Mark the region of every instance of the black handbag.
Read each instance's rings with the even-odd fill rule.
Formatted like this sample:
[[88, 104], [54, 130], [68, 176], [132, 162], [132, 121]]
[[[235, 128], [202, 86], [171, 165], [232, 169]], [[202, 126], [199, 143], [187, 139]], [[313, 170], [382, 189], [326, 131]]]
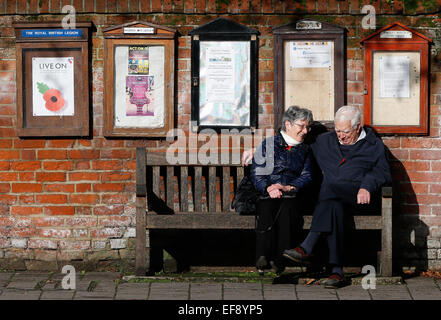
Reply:
[[234, 197], [232, 203], [232, 208], [236, 210], [239, 214], [244, 215], [255, 215], [256, 211], [256, 202], [259, 198], [260, 194], [255, 188], [251, 180], [248, 176], [244, 176], [244, 177], [239, 184], [235, 192]]

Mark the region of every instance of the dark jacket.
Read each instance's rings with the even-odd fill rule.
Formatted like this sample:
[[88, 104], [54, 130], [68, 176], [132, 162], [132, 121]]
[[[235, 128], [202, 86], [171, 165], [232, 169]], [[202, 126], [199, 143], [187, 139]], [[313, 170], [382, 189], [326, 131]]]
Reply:
[[323, 180], [319, 200], [340, 197], [349, 196], [354, 199], [360, 188], [368, 190], [371, 194], [377, 192], [383, 185], [391, 183], [391, 177], [389, 165], [386, 157], [384, 144], [374, 133], [370, 128], [365, 128], [366, 133], [366, 137], [356, 143], [344, 157], [338, 140], [337, 135], [334, 131], [320, 135], [312, 146], [314, 156], [323, 174]]
[[371, 192], [371, 201], [375, 193], [379, 192], [382, 186], [390, 184], [392, 180], [383, 142], [375, 136], [374, 132], [368, 128], [363, 128], [366, 132], [366, 137], [347, 149], [344, 157], [335, 131], [321, 134], [312, 146], [314, 156], [323, 174], [323, 179], [319, 196], [319, 202], [315, 209], [310, 231], [321, 232], [326, 232], [330, 231], [334, 219], [329, 206], [329, 201], [339, 200], [344, 206], [352, 211], [360, 210], [364, 210], [368, 211], [372, 209], [374, 204], [366, 205], [357, 205], [357, 195], [360, 188], [363, 188]]
[[289, 147], [279, 131], [275, 136], [265, 139], [256, 150], [253, 159], [250, 173], [250, 177], [256, 189], [264, 196], [268, 196], [267, 187], [273, 184], [279, 183], [282, 185], [288, 185], [295, 186], [298, 191], [310, 184], [312, 179], [311, 166], [311, 160], [310, 147], [303, 143], [296, 146]]

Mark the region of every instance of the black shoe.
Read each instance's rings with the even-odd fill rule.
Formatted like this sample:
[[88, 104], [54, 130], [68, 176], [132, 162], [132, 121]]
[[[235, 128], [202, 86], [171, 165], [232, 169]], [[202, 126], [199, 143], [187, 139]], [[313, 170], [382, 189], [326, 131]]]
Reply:
[[277, 274], [275, 275], [279, 275], [283, 273], [285, 269], [285, 266], [281, 266], [275, 265], [277, 264], [273, 261], [270, 261], [270, 266], [271, 264], [272, 270]]
[[264, 269], [268, 269], [269, 268], [267, 260], [265, 256], [261, 256], [257, 259], [256, 266], [257, 270], [259, 274], [260, 275], [264, 275]]
[[344, 277], [337, 273], [334, 273], [330, 275], [328, 279], [325, 283], [325, 288], [333, 289], [337, 289], [345, 285], [345, 282]]
[[301, 264], [307, 265], [311, 264], [311, 259], [313, 255], [307, 254], [306, 253], [302, 247], [297, 247], [293, 249], [284, 250], [283, 256], [291, 260]]

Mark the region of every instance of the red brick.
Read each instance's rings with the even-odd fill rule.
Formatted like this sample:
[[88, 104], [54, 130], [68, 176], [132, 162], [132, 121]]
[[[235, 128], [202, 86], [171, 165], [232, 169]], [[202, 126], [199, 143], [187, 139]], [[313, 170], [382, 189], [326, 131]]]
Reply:
[[68, 152], [69, 157], [72, 159], [95, 159], [99, 158], [100, 152], [99, 150], [72, 150]]
[[10, 162], [6, 161], [0, 161], [0, 171], [8, 171], [10, 168]]
[[152, 12], [162, 12], [162, 1], [160, 0], [151, 0]]
[[[73, 3], [72, 4], [75, 9], [76, 13], [80, 13], [84, 11], [83, 8], [83, 1], [81, 0], [73, 0]], [[111, 4], [109, 3], [113, 3], [116, 1], [108, 1], [109, 5]]]
[[0, 81], [10, 82], [11, 81], [15, 81], [14, 73], [12, 72], [0, 72]]
[[12, 195], [2, 194], [0, 194], [0, 204], [11, 205], [16, 203], [17, 201], [17, 197]]
[[0, 159], [5, 160], [18, 159], [20, 158], [20, 154], [19, 151], [13, 150], [0, 150]]
[[13, 94], [7, 93], [0, 93], [0, 104], [13, 104], [15, 98]]
[[428, 161], [403, 161], [402, 164], [404, 166], [407, 171], [429, 171], [430, 169], [430, 162]]
[[97, 161], [92, 161], [92, 169], [97, 170], [120, 170], [123, 168], [122, 163], [122, 161], [118, 160], [95, 160]]
[[15, 137], [16, 135], [15, 129], [13, 128], [0, 128], [0, 137]]
[[20, 215], [24, 215], [41, 214], [43, 211], [44, 210], [40, 207], [19, 206], [18, 206], [15, 206], [11, 207], [11, 214]]
[[63, 241], [63, 240], [59, 242], [59, 246], [61, 249], [78, 250], [86, 250], [90, 249], [90, 241], [86, 240], [82, 241]]
[[36, 180], [38, 181], [47, 182], [66, 181], [66, 173], [62, 172], [37, 172], [36, 175]]
[[63, 171], [71, 171], [73, 168], [73, 162], [71, 161], [45, 161], [44, 160], [43, 165], [44, 170]]
[[82, 184], [77, 184], [76, 187], [76, 192], [81, 192], [79, 193], [86, 192], [90, 192], [91, 190], [91, 184], [89, 183], [80, 183]]
[[272, 4], [272, 0], [262, 0], [262, 13], [272, 13], [274, 12]]
[[92, 13], [94, 10], [94, 1], [84, 1], [84, 12], [88, 12]]
[[13, 162], [12, 165], [12, 170], [17, 171], [33, 171], [41, 169], [41, 162], [39, 161], [28, 161], [26, 162]]
[[52, 195], [37, 195], [36, 197], [36, 201], [37, 203], [46, 204], [65, 204], [67, 201], [67, 195], [59, 194], [56, 194]]
[[19, 172], [19, 181], [35, 181], [35, 173], [33, 172]]
[[108, 217], [101, 219], [99, 225], [105, 227], [111, 227], [126, 226], [130, 226], [132, 223], [131, 217], [127, 216], [111, 216], [109, 217]]
[[103, 194], [102, 197], [102, 203], [111, 204], [126, 204], [128, 201], [129, 203], [130, 198], [129, 196], [120, 194]]
[[98, 173], [90, 172], [72, 172], [74, 173], [69, 173], [69, 181], [84, 181], [82, 180], [88, 181], [92, 181], [99, 180], [99, 175]]
[[15, 219], [11, 217], [0, 217], [0, 226], [3, 227], [10, 227], [15, 225]]
[[150, 0], [140, 0], [140, 7], [141, 13], [149, 13], [153, 10], [151, 10]]
[[10, 192], [11, 188], [9, 183], [0, 183], [0, 193], [6, 193]]
[[441, 159], [441, 150], [410, 150], [410, 159], [419, 160], [437, 160]]
[[111, 150], [102, 150], [101, 155], [101, 159], [132, 159], [132, 152], [131, 150], [121, 149], [115, 149]]
[[38, 193], [42, 191], [42, 184], [34, 183], [13, 183], [12, 186], [12, 192], [15, 193], [29, 193], [27, 192], [34, 193]]
[[441, 182], [441, 175], [434, 175], [433, 173], [429, 172], [420, 172], [408, 171], [407, 174], [411, 182]]
[[49, 11], [52, 13], [58, 13], [62, 11], [60, 11], [60, 7], [61, 3], [60, 0], [50, 0], [49, 7]]
[[90, 204], [94, 204], [98, 203], [99, 199], [99, 196], [94, 194], [87, 194], [89, 195], [83, 194], [71, 194], [69, 199], [70, 203]]
[[3, 127], [12, 127], [13, 125], [12, 118], [0, 117], [0, 126]]
[[63, 225], [65, 220], [64, 218], [54, 217], [33, 217], [32, 220], [33, 225], [36, 227], [50, 227], [61, 226]]
[[118, 228], [104, 228], [100, 229], [93, 230], [89, 233], [91, 234], [91, 238], [118, 238], [122, 236], [122, 233], [120, 229]]
[[35, 204], [34, 197], [33, 195], [28, 195], [30, 196], [24, 195], [26, 196], [20, 195], [19, 196], [19, 203], [23, 205], [26, 204]]
[[74, 192], [75, 188], [75, 185], [73, 184], [45, 184], [44, 187], [44, 192], [61, 192], [70, 193]]
[[439, 194], [441, 194], [441, 184], [430, 184], [430, 193]]
[[[37, 229], [33, 228], [14, 228], [16, 229], [11, 229], [9, 232], [9, 236], [15, 238], [22, 238], [35, 236], [37, 233]], [[28, 243], [28, 247], [30, 248], [32, 247], [31, 242], [32, 241], [31, 239]]]
[[18, 176], [18, 174], [13, 172], [0, 172], [0, 181], [4, 182], [9, 181], [16, 181]]
[[71, 232], [71, 230], [67, 229], [40, 229], [39, 231], [39, 235], [40, 237], [53, 238], [66, 238], [70, 236]]
[[34, 249], [51, 249], [53, 250], [57, 249], [57, 241], [53, 240], [45, 239], [30, 239], [28, 243], [28, 247]]
[[124, 211], [124, 206], [122, 205], [118, 205], [120, 206], [100, 206], [94, 207], [93, 212], [96, 215], [119, 215], [123, 213]]
[[124, 186], [123, 184], [115, 183], [105, 183], [101, 184], [94, 184], [93, 187], [93, 191], [96, 192], [123, 192], [124, 190]]
[[102, 174], [101, 181], [121, 181], [130, 180], [131, 178], [131, 173], [115, 173], [117, 172], [107, 173], [107, 172]]
[[37, 153], [38, 159], [67, 159], [67, 151], [65, 150], [38, 150]]
[[[106, 0], [95, 0], [95, 8], [94, 12], [97, 13], [102, 13], [106, 12], [106, 5]], [[108, 2], [113, 2], [111, 1], [107, 1]]]
[[42, 13], [48, 13], [49, 11], [49, 0], [39, 0], [39, 11], [40, 15]]
[[75, 207], [71, 206], [52, 206], [48, 207], [44, 207], [44, 213], [47, 215], [74, 215], [75, 211]]
[[97, 218], [95, 217], [88, 218], [80, 217], [74, 217], [70, 218], [67, 218], [66, 220], [66, 224], [67, 226], [82, 227], [93, 227], [97, 225]]
[[47, 147], [50, 148], [72, 148], [75, 142], [75, 140], [68, 139], [70, 140], [51, 140], [47, 141]]

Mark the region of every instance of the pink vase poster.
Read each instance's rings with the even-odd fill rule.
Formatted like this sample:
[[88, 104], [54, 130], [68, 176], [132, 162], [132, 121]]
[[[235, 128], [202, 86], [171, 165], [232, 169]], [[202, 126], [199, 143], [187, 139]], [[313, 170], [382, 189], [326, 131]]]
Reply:
[[154, 78], [153, 76], [139, 75], [128, 75], [126, 78], [126, 116], [154, 116], [154, 109], [153, 92]]

